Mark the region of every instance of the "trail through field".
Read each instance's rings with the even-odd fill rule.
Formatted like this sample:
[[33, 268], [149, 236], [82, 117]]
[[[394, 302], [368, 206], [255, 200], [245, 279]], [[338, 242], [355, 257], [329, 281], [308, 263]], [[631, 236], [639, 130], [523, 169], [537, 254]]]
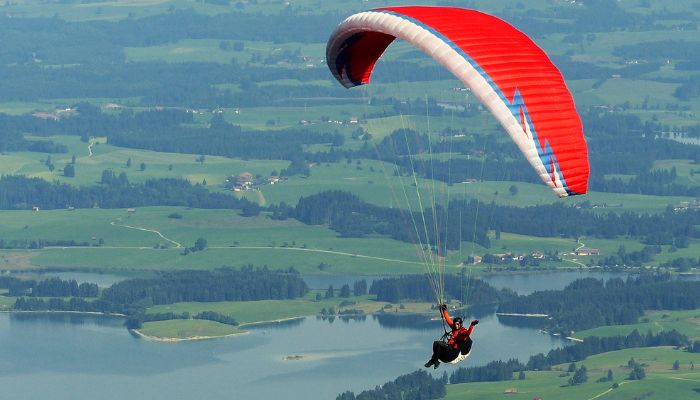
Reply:
[[154, 233], [158, 235], [161, 238], [175, 245], [176, 248], [181, 248], [182, 246], [180, 243], [166, 237], [160, 232], [158, 230], [132, 226], [123, 224], [118, 224], [114, 221], [112, 221], [109, 225], [123, 227], [142, 231]]
[[693, 379], [678, 377], [670, 377], [669, 379], [679, 380], [686, 381], [696, 382], [700, 382], [700, 379]]
[[[576, 260], [571, 259], [567, 259], [562, 257], [562, 260], [565, 261], [573, 263], [581, 267], [585, 267], [587, 266], [583, 263]], [[576, 242], [580, 245], [574, 250], [577, 251], [582, 248], [585, 247], [585, 243], [581, 242], [580, 239]]]
[[88, 156], [89, 158], [93, 156], [92, 147], [95, 143], [95, 141], [93, 140], [91, 140], [88, 145]]
[[318, 249], [306, 248], [278, 247], [254, 246], [237, 246], [233, 247], [227, 246], [209, 246], [206, 248], [219, 249], [227, 249], [231, 250], [238, 249], [254, 249], [277, 250], [303, 251], [347, 256], [352, 257], [385, 261], [407, 264], [423, 265], [423, 263], [416, 261], [411, 261], [395, 259], [365, 255], [354, 253]]
[[[610, 388], [605, 391], [595, 396], [588, 399], [589, 400], [594, 400], [609, 393], [615, 389], [612, 388]], [[619, 383], [618, 387], [620, 387], [625, 384], [633, 382], [631, 381], [624, 381]]]

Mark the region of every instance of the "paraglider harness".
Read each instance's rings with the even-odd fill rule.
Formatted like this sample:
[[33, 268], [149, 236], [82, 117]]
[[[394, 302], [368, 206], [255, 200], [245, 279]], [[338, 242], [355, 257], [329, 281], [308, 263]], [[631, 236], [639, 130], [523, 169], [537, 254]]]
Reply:
[[[459, 354], [455, 360], [448, 362], [451, 363], [456, 363], [463, 360], [468, 357], [471, 351], [472, 346], [473, 342], [470, 336], [467, 341], [458, 344], [459, 350]], [[448, 325], [443, 313], [441, 311], [441, 317], [443, 329], [444, 333], [439, 340], [440, 341], [447, 344], [453, 332], [447, 330]]]

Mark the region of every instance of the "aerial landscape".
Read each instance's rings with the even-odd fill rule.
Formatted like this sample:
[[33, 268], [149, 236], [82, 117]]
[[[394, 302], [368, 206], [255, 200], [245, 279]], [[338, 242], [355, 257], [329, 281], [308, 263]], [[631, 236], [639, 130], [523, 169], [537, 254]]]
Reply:
[[470, 0], [466, 1], [310, 0], [8, 0], [0, 6], [0, 383], [4, 395], [14, 399], [193, 399], [265, 398], [358, 400], [385, 399], [700, 399], [700, 1], [696, 0]]

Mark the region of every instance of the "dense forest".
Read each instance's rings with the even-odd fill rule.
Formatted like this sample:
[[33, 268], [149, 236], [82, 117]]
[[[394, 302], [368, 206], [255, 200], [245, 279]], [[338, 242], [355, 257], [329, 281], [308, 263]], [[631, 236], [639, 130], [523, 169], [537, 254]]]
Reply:
[[[670, 207], [662, 214], [655, 215], [628, 213], [594, 214], [580, 207], [571, 207], [560, 204], [524, 207], [501, 206], [494, 204], [485, 204], [475, 201], [452, 201], [446, 210], [438, 206], [433, 210], [425, 209], [426, 233], [412, 229], [411, 221], [421, 221], [422, 216], [397, 209], [380, 207], [361, 201], [356, 195], [339, 191], [329, 191], [300, 198], [294, 211], [293, 217], [307, 224], [326, 224], [342, 236], [360, 237], [372, 234], [386, 235], [395, 239], [411, 243], [436, 244], [435, 226], [440, 227], [439, 238], [447, 249], [458, 249], [460, 237], [473, 237], [475, 242], [485, 247], [491, 246], [486, 232], [491, 230], [547, 237], [565, 236], [574, 238], [582, 236], [609, 238], [627, 236], [640, 239], [644, 243], [655, 245], [682, 242], [679, 238], [700, 238], [700, 210], [675, 211]], [[461, 215], [461, 224], [455, 223], [447, 217]]]
[[[298, 272], [291, 268], [283, 271], [273, 271], [266, 268], [254, 268], [249, 265], [238, 269], [227, 267], [211, 271], [184, 271], [162, 272], [153, 278], [136, 278], [118, 282], [98, 294], [97, 285], [85, 283], [79, 285], [74, 281], [65, 281], [55, 278], [37, 282], [32, 280], [27, 281], [9, 277], [0, 277], [0, 288], [8, 288], [12, 296], [21, 296], [15, 302], [13, 310], [49, 310], [121, 313], [131, 317], [127, 322], [130, 327], [139, 326], [142, 321], [185, 317], [181, 315], [161, 315], [149, 316], [144, 313], [146, 307], [158, 304], [169, 304], [189, 301], [204, 302], [227, 301], [248, 301], [274, 299], [294, 299], [306, 294], [308, 289]], [[224, 323], [235, 324], [235, 319], [215, 313], [203, 313], [199, 318], [219, 321]], [[79, 296], [92, 298], [87, 300]], [[57, 298], [75, 296], [70, 298]]]
[[[140, 18], [127, 18], [116, 21], [64, 21], [58, 18], [15, 18], [4, 14], [0, 20], [0, 35], [6, 39], [7, 46], [0, 54], [0, 74], [7, 78], [0, 82], [0, 101], [23, 101], [43, 98], [118, 97], [138, 98], [145, 105], [235, 106], [268, 103], [276, 99], [272, 92], [264, 93], [264, 88], [255, 86], [244, 93], [215, 88], [215, 85], [269, 80], [288, 79], [312, 80], [327, 76], [322, 64], [305, 70], [279, 67], [275, 57], [261, 58], [262, 68], [249, 68], [235, 64], [198, 63], [128, 62], [124, 49], [169, 44], [186, 39], [213, 39], [222, 42], [221, 49], [233, 52], [238, 48], [235, 44], [250, 40], [278, 43], [314, 43], [328, 34], [344, 16], [338, 13], [311, 13], [302, 6], [291, 6], [278, 13], [246, 13], [239, 10], [213, 15], [202, 15], [190, 9], [173, 10], [167, 13]], [[600, 34], [619, 29], [648, 31], [661, 28], [656, 20], [672, 18], [683, 20], [683, 16], [675, 16], [660, 12], [652, 12], [646, 15], [623, 10], [615, 1], [599, 0], [585, 3], [574, 12], [572, 8], [563, 7], [546, 12], [514, 8], [504, 11], [502, 17], [533, 37], [562, 32], [567, 33], [569, 43], [583, 45]], [[615, 69], [571, 60], [567, 54], [556, 61], [567, 77], [605, 79], [615, 72], [631, 77], [658, 69], [664, 57], [636, 65], [628, 65]], [[676, 51], [683, 43], [669, 41], [648, 44], [665, 49], [661, 54], [690, 66], [697, 65], [695, 53]], [[388, 75], [388, 79], [435, 79], [434, 67], [424, 67], [414, 62], [398, 70], [407, 72]], [[315, 91], [324, 91], [324, 97], [353, 96], [351, 92], [333, 88], [315, 87]], [[639, 58], [638, 49], [632, 46], [621, 46], [615, 53], [622, 57]], [[285, 93], [282, 97], [291, 97], [297, 89], [289, 87], [277, 87]], [[287, 56], [287, 60], [301, 64], [303, 54]], [[61, 68], [43, 68], [46, 64]]]
[[200, 208], [241, 209], [250, 204], [247, 200], [224, 194], [211, 192], [199, 184], [194, 185], [183, 179], [150, 179], [143, 183], [129, 183], [127, 175], [123, 172], [117, 177], [112, 170], [104, 170], [100, 184], [94, 186], [77, 188], [73, 186], [56, 182], [50, 183], [43, 179], [14, 175], [0, 176], [0, 209], [30, 209], [35, 206], [45, 209], [86, 208], [121, 208], [158, 205], [184, 206]]
[[[384, 278], [376, 280], [370, 286], [369, 293], [375, 295], [378, 301], [397, 303], [403, 300], [422, 301], [431, 303], [435, 301], [435, 294], [426, 275], [408, 275], [396, 278]], [[482, 280], [464, 276], [447, 274], [444, 278], [445, 285], [444, 289], [447, 300], [454, 299], [472, 305], [494, 304], [504, 302], [517, 296], [512, 290], [506, 289], [498, 290]]]
[[636, 323], [645, 310], [684, 310], [700, 308], [700, 282], [671, 280], [670, 276], [660, 275], [632, 277], [625, 281], [619, 278], [610, 279], [606, 282], [592, 278], [580, 279], [573, 282], [562, 290], [539, 291], [502, 302], [497, 309], [503, 313], [546, 314], [552, 317], [549, 328], [562, 332], [567, 335], [574, 331], [607, 325], [616, 325]]
[[345, 392], [337, 396], [335, 400], [384, 400], [391, 399], [414, 400], [421, 400], [438, 399], [443, 398], [446, 394], [445, 386], [447, 382], [446, 376], [441, 378], [435, 378], [424, 371], [419, 370], [409, 374], [403, 375], [374, 389], [364, 391], [356, 395], [350, 391]]
[[116, 304], [141, 304], [145, 306], [183, 302], [247, 301], [267, 299], [293, 299], [304, 295], [309, 290], [297, 271], [291, 269], [284, 271], [272, 271], [265, 268], [254, 269], [251, 265], [239, 269], [225, 268], [212, 271], [190, 271], [162, 272], [158, 278], [145, 278], [131, 279], [113, 284], [102, 293], [102, 298]]
[[51, 278], [39, 281], [33, 280], [26, 280], [8, 276], [0, 277], [0, 288], [8, 289], [8, 296], [15, 296], [48, 297], [98, 297], [98, 288], [97, 284], [85, 282], [78, 284], [76, 280], [62, 280], [58, 278]]

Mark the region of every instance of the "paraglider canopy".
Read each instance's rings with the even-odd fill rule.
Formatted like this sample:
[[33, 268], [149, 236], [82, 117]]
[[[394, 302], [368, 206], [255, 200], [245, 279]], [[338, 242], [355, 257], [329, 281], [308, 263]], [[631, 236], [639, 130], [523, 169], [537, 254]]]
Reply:
[[329, 38], [326, 51], [328, 67], [339, 82], [348, 88], [369, 83], [375, 63], [389, 45], [397, 38], [407, 41], [428, 54], [463, 82], [490, 111], [512, 138], [543, 181], [560, 197], [586, 193], [589, 171], [587, 151], [582, 125], [571, 95], [560, 73], [547, 56], [531, 39], [504, 21], [484, 13], [460, 8], [408, 6], [375, 9], [350, 16], [339, 25]]

